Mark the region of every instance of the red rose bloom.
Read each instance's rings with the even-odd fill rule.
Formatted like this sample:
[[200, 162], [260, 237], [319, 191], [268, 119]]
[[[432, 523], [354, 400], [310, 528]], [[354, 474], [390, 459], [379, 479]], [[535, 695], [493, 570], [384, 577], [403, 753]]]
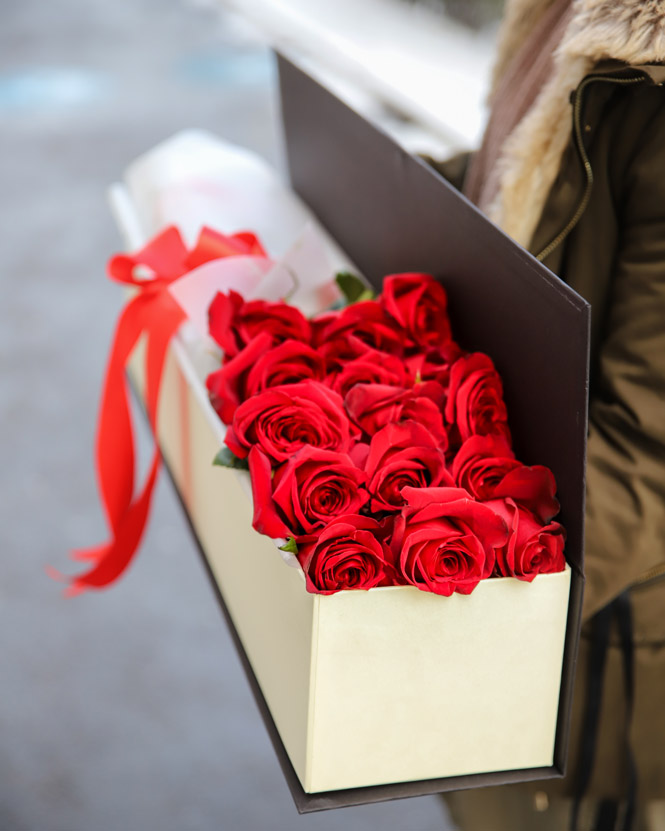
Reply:
[[382, 527], [376, 520], [360, 515], [348, 515], [332, 521], [314, 541], [301, 547], [298, 557], [305, 573], [307, 590], [312, 593], [331, 594], [341, 590], [354, 589], [369, 589], [382, 585], [391, 585], [395, 582], [391, 550], [382, 539]]
[[331, 389], [316, 381], [304, 381], [299, 383], [269, 389], [252, 397], [240, 405], [235, 412], [232, 425], [227, 432], [224, 442], [237, 457], [246, 458], [252, 445], [258, 445], [272, 461], [279, 463], [287, 460], [303, 446], [309, 444], [313, 446], [345, 452], [349, 450], [357, 434], [357, 430], [349, 421], [344, 409], [341, 397]]
[[[322, 352], [329, 344], [323, 339], [322, 335], [325, 329], [334, 322], [337, 321], [343, 309], [335, 309], [337, 310], [326, 311], [319, 314], [310, 319], [310, 324], [312, 332], [312, 343]], [[340, 339], [339, 343], [342, 348], [345, 341]]]
[[507, 543], [496, 551], [496, 570], [499, 575], [515, 577], [531, 582], [537, 574], [559, 572], [565, 569], [564, 547], [565, 543], [565, 531], [559, 523], [553, 522], [547, 525], [539, 524], [530, 513], [517, 506], [510, 498], [506, 500], [494, 500], [485, 504], [506, 522], [511, 532]]
[[273, 479], [269, 458], [256, 446], [248, 454], [254, 501], [254, 528], [261, 533], [273, 537], [299, 537], [312, 534], [342, 514], [358, 514], [370, 496], [364, 488], [366, 476], [346, 454], [305, 446], [276, 471]]
[[465, 489], [475, 497], [481, 501], [493, 498], [496, 487], [510, 470], [521, 467], [521, 463], [516, 460], [509, 444], [503, 436], [495, 435], [472, 436], [463, 443], [452, 462], [452, 473], [458, 486]]
[[508, 535], [506, 524], [500, 516], [487, 506], [474, 500], [465, 490], [457, 488], [439, 488], [417, 489], [407, 487], [402, 491], [407, 504], [396, 521], [391, 544], [401, 573], [406, 582], [422, 590], [448, 596], [455, 592], [469, 595], [481, 579], [491, 576], [495, 563], [495, 548], [505, 545]]
[[482, 353], [474, 353], [457, 360], [451, 368], [450, 381], [445, 411], [445, 417], [448, 424], [456, 427], [462, 442], [474, 435], [500, 434], [510, 441], [510, 434], [507, 422], [507, 412], [503, 397], [503, 388], [501, 379], [490, 358]]
[[308, 345], [299, 341], [288, 340], [271, 349], [273, 338], [267, 331], [255, 337], [247, 346], [218, 370], [208, 376], [206, 384], [211, 396], [211, 401], [223, 422], [230, 425], [238, 405], [248, 398], [268, 388], [299, 382], [307, 379], [322, 380], [325, 373], [324, 359]]
[[400, 510], [404, 504], [403, 487], [424, 488], [441, 485], [452, 486], [454, 482], [445, 465], [445, 456], [435, 440], [423, 426], [413, 421], [406, 421], [399, 424], [389, 424], [373, 436], [366, 464], [368, 480], [368, 489], [372, 495], [371, 510], [375, 512]]
[[363, 354], [342, 364], [338, 369], [327, 376], [324, 382], [329, 385], [343, 397], [354, 386], [359, 383], [370, 384], [380, 384], [404, 388], [409, 383], [410, 378], [403, 361], [395, 356], [372, 349], [368, 347]]
[[425, 351], [420, 350], [406, 359], [406, 365], [411, 376], [421, 381], [436, 381], [446, 390], [449, 384], [451, 367], [463, 354], [461, 348], [451, 340], [442, 347]]
[[559, 503], [555, 497], [556, 483], [553, 475], [549, 469], [543, 466], [527, 467], [515, 459], [512, 451], [503, 436], [473, 436], [464, 443], [453, 460], [452, 472], [457, 484], [482, 501], [498, 498], [510, 498], [533, 514], [543, 523], [549, 522], [559, 511]]
[[410, 389], [402, 389], [381, 384], [358, 384], [349, 390], [344, 400], [345, 407], [351, 419], [371, 437], [387, 424], [411, 420], [423, 425], [433, 437], [440, 448], [445, 450], [448, 444], [447, 433], [440, 408], [445, 395], [444, 391], [440, 385], [434, 382], [415, 385]]
[[[329, 342], [322, 343], [316, 348], [325, 360], [327, 369], [329, 373], [338, 372], [349, 362], [363, 356], [366, 352], [370, 351], [379, 352], [369, 345], [355, 336], [352, 335], [345, 339], [339, 339]], [[377, 353], [383, 355], [388, 353]], [[318, 342], [315, 337], [315, 342]]]
[[311, 339], [311, 325], [298, 309], [285, 303], [272, 303], [262, 300], [256, 300], [245, 302], [241, 295], [231, 289], [227, 295], [218, 291], [209, 308], [209, 330], [211, 335], [223, 350], [226, 358], [232, 358], [260, 333], [265, 332], [271, 335], [273, 344], [291, 339], [309, 343]]
[[498, 484], [494, 490], [494, 498], [510, 498], [521, 507], [525, 508], [533, 514], [544, 524], [548, 523], [560, 510], [560, 505], [555, 496], [556, 490], [556, 483], [553, 473], [546, 467], [538, 465], [532, 467], [522, 466], [508, 472]]
[[382, 303], [387, 312], [405, 329], [410, 339], [422, 347], [432, 347], [444, 344], [451, 340], [450, 324], [447, 309], [447, 297], [443, 286], [429, 274], [413, 273], [406, 273], [387, 276], [383, 283]]
[[321, 325], [318, 320], [313, 321], [316, 335], [315, 346], [340, 340], [344, 341], [353, 336], [380, 351], [392, 354], [402, 355], [404, 350], [405, 336], [392, 318], [384, 310], [379, 302], [370, 300], [359, 302], [348, 306], [334, 316], [330, 314], [325, 316], [326, 325]]

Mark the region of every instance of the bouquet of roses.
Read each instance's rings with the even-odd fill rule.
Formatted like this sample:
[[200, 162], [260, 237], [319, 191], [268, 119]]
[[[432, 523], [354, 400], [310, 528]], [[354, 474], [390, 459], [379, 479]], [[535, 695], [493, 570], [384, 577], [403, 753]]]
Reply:
[[531, 580], [539, 573], [564, 570], [564, 529], [552, 520], [559, 510], [554, 477], [546, 467], [522, 465], [512, 451], [501, 378], [487, 354], [464, 352], [452, 338], [445, 289], [431, 275], [411, 273], [386, 276], [381, 297], [376, 297], [349, 273], [337, 276], [349, 304], [309, 319], [288, 302], [246, 301], [237, 292], [217, 293], [209, 309], [209, 332], [223, 351], [222, 365], [206, 379], [211, 401], [228, 430], [217, 464], [249, 468], [254, 500], [254, 528], [262, 534], [285, 540], [284, 550], [295, 553], [304, 571], [308, 591], [328, 594], [341, 590], [405, 584], [446, 596], [456, 592], [468, 595], [482, 579], [499, 576]]

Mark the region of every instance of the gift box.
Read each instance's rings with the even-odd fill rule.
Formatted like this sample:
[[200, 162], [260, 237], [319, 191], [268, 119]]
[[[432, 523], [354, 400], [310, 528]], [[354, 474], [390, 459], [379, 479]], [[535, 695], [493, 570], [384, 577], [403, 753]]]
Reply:
[[[227, 620], [299, 812], [458, 789], [563, 775], [581, 608], [589, 310], [587, 303], [497, 229], [447, 183], [286, 59], [279, 58], [283, 118], [291, 186], [378, 291], [385, 273], [428, 271], [442, 280], [448, 292], [453, 323], [463, 347], [490, 353], [502, 375], [516, 452], [528, 464], [546, 464], [555, 474], [567, 536], [565, 572], [538, 575], [531, 584], [507, 577], [482, 581], [471, 595], [446, 598], [403, 585], [317, 596], [306, 591], [304, 573], [284, 562], [273, 541], [252, 530], [251, 490], [247, 473], [211, 466], [223, 442], [224, 428], [210, 404], [203, 384], [211, 362], [195, 333], [185, 331], [172, 342], [163, 375], [159, 406], [159, 443]], [[139, 349], [133, 359], [132, 377], [141, 396], [143, 360]]]

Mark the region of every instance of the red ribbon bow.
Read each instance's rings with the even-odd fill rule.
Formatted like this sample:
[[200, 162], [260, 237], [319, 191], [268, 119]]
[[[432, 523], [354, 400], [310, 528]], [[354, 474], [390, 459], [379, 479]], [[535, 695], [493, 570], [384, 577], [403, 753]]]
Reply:
[[[96, 442], [96, 463], [101, 501], [105, 509], [112, 540], [98, 547], [72, 552], [72, 559], [92, 561], [92, 567], [81, 575], [71, 578], [66, 594], [73, 595], [89, 589], [101, 589], [113, 583], [128, 566], [144, 532], [160, 465], [160, 454], [156, 443], [147, 478], [140, 492], [135, 497], [135, 449], [125, 370], [128, 360], [141, 335], [147, 335], [145, 367], [145, 404], [153, 434], [157, 436], [157, 411], [162, 374], [169, 342], [185, 318], [185, 314], [168, 290], [169, 284], [198, 266], [215, 259], [236, 255], [267, 256], [254, 233], [242, 233], [226, 236], [207, 228], [203, 228], [194, 248], [188, 251], [177, 228], [169, 227], [134, 255], [118, 255], [109, 260], [108, 271], [110, 279], [135, 287], [137, 292], [124, 308], [117, 323], [103, 386]], [[141, 279], [135, 275], [137, 267], [147, 268], [154, 276], [150, 279]]]

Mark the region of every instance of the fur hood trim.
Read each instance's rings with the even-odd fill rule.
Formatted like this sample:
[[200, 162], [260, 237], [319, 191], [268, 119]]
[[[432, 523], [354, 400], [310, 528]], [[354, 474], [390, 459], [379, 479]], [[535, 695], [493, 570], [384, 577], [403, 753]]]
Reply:
[[[665, 62], [665, 0], [573, 0], [573, 17], [555, 54], [553, 71], [530, 110], [506, 141], [499, 162], [499, 186], [496, 198], [487, 211], [490, 218], [524, 247], [528, 247], [538, 224], [548, 195], [559, 169], [563, 153], [570, 139], [572, 128], [569, 96], [598, 61], [617, 60], [635, 65]], [[494, 78], [494, 88], [509, 62], [553, 0], [508, 0], [499, 39]]]

